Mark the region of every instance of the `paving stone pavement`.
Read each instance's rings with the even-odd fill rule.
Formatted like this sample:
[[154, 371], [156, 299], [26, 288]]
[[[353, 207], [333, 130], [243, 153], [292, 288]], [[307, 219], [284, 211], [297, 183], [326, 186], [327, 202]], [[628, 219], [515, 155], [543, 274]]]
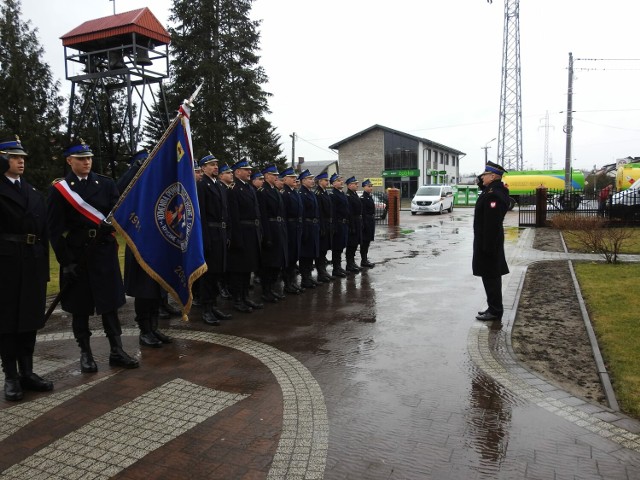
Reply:
[[531, 249], [534, 230], [517, 228], [517, 212], [507, 215], [507, 251], [511, 272], [504, 280], [506, 315], [501, 324], [486, 324], [473, 320], [484, 299], [480, 280], [470, 275], [472, 210], [456, 209], [452, 215], [413, 217], [402, 211], [400, 229], [380, 227], [370, 253], [377, 264], [374, 269], [325, 285], [248, 315], [238, 314], [215, 329], [202, 324], [196, 308], [187, 324], [177, 319], [162, 322], [162, 328], [174, 338], [174, 343], [155, 350], [138, 348], [131, 301], [121, 310], [124, 348], [141, 359], [140, 369], [126, 370], [108, 367], [108, 344], [94, 318], [92, 345], [100, 370], [92, 376], [78, 372], [78, 351], [69, 329], [69, 318], [59, 310], [38, 338], [35, 370], [56, 382], [54, 393], [27, 393], [21, 403], [0, 402], [0, 478], [237, 479], [511, 479], [590, 478], [631, 480], [640, 478], [640, 424], [634, 419], [568, 394], [519, 365], [510, 347], [510, 334], [527, 265], [540, 260], [586, 257]]

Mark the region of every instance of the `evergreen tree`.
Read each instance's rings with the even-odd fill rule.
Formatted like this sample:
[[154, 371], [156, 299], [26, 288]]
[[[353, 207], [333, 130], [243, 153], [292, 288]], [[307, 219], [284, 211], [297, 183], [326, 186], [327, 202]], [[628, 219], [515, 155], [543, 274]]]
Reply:
[[[259, 47], [259, 21], [252, 21], [249, 16], [253, 0], [174, 0], [171, 21], [179, 27], [170, 28], [172, 59], [170, 69], [170, 81], [167, 89], [170, 111], [174, 110], [184, 98], [188, 98], [203, 81], [203, 87], [195, 103], [191, 125], [196, 159], [210, 151], [223, 161], [233, 163], [244, 156], [260, 154], [260, 158], [250, 158], [265, 163], [277, 161], [280, 154], [280, 145], [271, 125], [264, 117], [269, 112], [267, 100], [270, 94], [263, 90], [262, 85], [267, 82], [267, 77], [256, 53]], [[254, 138], [258, 133], [263, 141], [270, 142], [258, 149]]]
[[243, 155], [251, 159], [256, 168], [261, 170], [271, 163], [275, 163], [280, 172], [286, 168], [287, 160], [286, 156], [282, 154], [280, 142], [280, 136], [275, 132], [275, 128], [266, 119], [259, 119], [254, 123], [244, 128], [247, 140], [243, 150]]
[[54, 82], [50, 67], [42, 61], [43, 50], [37, 37], [37, 29], [31, 27], [31, 22], [22, 20], [21, 4], [19, 0], [4, 0], [0, 5], [0, 87], [0, 96], [2, 103], [0, 110], [0, 140], [12, 139], [18, 134], [29, 154], [25, 177], [39, 189], [43, 191], [55, 176], [59, 176], [61, 171], [60, 163], [55, 161], [55, 157], [60, 157], [60, 128], [62, 124], [61, 108], [63, 100], [58, 93], [60, 86], [58, 81]]

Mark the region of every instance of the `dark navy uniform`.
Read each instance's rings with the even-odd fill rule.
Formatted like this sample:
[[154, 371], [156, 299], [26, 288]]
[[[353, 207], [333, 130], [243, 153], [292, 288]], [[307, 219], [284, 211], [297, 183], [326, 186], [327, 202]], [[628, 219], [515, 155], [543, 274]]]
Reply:
[[[315, 263], [318, 274], [318, 280], [322, 282], [327, 282], [332, 279], [326, 269], [327, 262], [326, 257], [327, 252], [331, 250], [333, 231], [333, 209], [331, 196], [326, 189], [318, 185], [315, 190], [316, 199], [319, 207], [320, 217], [319, 240], [319, 253]], [[327, 178], [327, 173], [325, 172], [316, 177], [316, 181]]]
[[[288, 246], [286, 220], [286, 213], [282, 194], [266, 181], [257, 193], [260, 209], [263, 229], [262, 256], [262, 263], [261, 276], [263, 297], [264, 301], [273, 302], [278, 300], [282, 297], [275, 289], [275, 284], [279, 275], [286, 267], [288, 260]], [[274, 175], [278, 173], [275, 166], [269, 165], [262, 173], [266, 175], [270, 174]]]
[[[376, 220], [375, 219], [375, 203], [372, 195], [365, 190], [362, 195], [361, 199], [362, 205], [362, 223], [363, 227], [362, 234], [362, 240], [360, 248], [361, 267], [370, 268], [375, 266], [368, 258], [368, 254], [370, 243], [374, 241]], [[367, 179], [362, 184], [363, 187], [372, 183]]]
[[[282, 193], [286, 214], [287, 235], [288, 243], [288, 263], [284, 275], [285, 291], [289, 293], [299, 293], [303, 289], [297, 284], [296, 277], [296, 273], [297, 263], [299, 259], [302, 234], [303, 205], [299, 192], [290, 186], [285, 184], [283, 188]], [[291, 167], [280, 173], [280, 177], [291, 176], [297, 176]]]
[[[346, 270], [356, 273], [360, 271], [355, 261], [355, 254], [362, 241], [362, 203], [356, 191], [348, 189], [346, 194], [349, 204], [349, 232], [346, 253]], [[351, 183], [356, 183], [355, 177], [352, 177], [346, 181], [348, 186]]]
[[332, 260], [333, 268], [332, 275], [343, 277], [346, 275], [346, 271], [341, 267], [342, 253], [347, 245], [349, 230], [349, 219], [350, 215], [349, 204], [347, 196], [339, 189], [332, 187], [333, 220], [334, 230], [332, 240]]
[[[307, 288], [313, 288], [319, 284], [312, 278], [313, 262], [319, 255], [320, 231], [320, 211], [318, 201], [315, 194], [302, 183], [299, 192], [303, 207], [303, 211], [302, 234], [300, 252], [300, 269], [302, 281], [302, 287]], [[302, 181], [310, 182], [313, 180], [303, 180], [306, 178], [313, 178], [308, 169], [300, 174], [299, 179]]]
[[[3, 174], [9, 167], [9, 157], [2, 156], [0, 160], [0, 260], [2, 267], [0, 278], [0, 355], [5, 376], [4, 394], [7, 400], [17, 401], [23, 398], [22, 388], [43, 391], [51, 390], [54, 385], [33, 373], [33, 355], [36, 339], [36, 331], [44, 326], [46, 287], [49, 277], [48, 233], [46, 219], [46, 206], [44, 197], [18, 175], [18, 184]], [[27, 156], [18, 141], [0, 143], [0, 150], [13, 157]]]
[[217, 300], [220, 293], [219, 285], [224, 281], [224, 274], [227, 269], [227, 260], [228, 234], [230, 230], [228, 200], [229, 189], [216, 179], [205, 174], [197, 184], [197, 189], [203, 236], [204, 254], [208, 269], [200, 281], [200, 297], [203, 308], [203, 318], [206, 323], [213, 325], [219, 324], [219, 320], [229, 318], [229, 314], [225, 314], [218, 309]]
[[[476, 318], [482, 320], [491, 320], [501, 318], [503, 313], [501, 276], [509, 273], [504, 251], [504, 237], [503, 220], [509, 206], [509, 192], [499, 178], [484, 187], [475, 204], [473, 229], [474, 233], [472, 269], [474, 276], [481, 276], [487, 297], [488, 310]], [[485, 173], [492, 173], [501, 176], [505, 169], [489, 161]]]
[[[260, 212], [255, 189], [247, 182], [236, 177], [233, 187], [228, 190], [229, 218], [231, 225], [231, 231], [228, 260], [230, 289], [233, 297], [234, 306], [238, 311], [250, 312], [255, 308], [262, 308], [261, 304], [255, 303], [248, 298], [251, 273], [259, 270], [261, 259], [261, 252], [262, 230], [260, 220]], [[232, 168], [235, 172], [239, 168], [250, 168], [245, 160], [236, 163]]]
[[[116, 310], [126, 303], [118, 256], [118, 246], [111, 226], [104, 223], [97, 225], [73, 207], [53, 185], [48, 196], [48, 221], [51, 244], [61, 268], [60, 283], [65, 290], [61, 303], [63, 310], [72, 313], [72, 329], [81, 349], [81, 371], [92, 372], [97, 370], [89, 345], [91, 333], [88, 323], [89, 317], [95, 313], [102, 315], [103, 327], [111, 345], [110, 364], [130, 368], [138, 367], [138, 362], [127, 355], [122, 349], [120, 324]], [[118, 201], [119, 195], [115, 182], [110, 178], [90, 171], [83, 183], [72, 170], [65, 178], [69, 188], [106, 217]], [[70, 147], [65, 155], [71, 163], [92, 155], [89, 147], [83, 144]]]

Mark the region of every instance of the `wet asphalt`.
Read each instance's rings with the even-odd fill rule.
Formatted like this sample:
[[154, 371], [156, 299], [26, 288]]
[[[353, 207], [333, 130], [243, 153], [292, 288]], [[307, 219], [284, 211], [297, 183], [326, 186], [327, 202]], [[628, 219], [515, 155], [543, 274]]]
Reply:
[[[226, 410], [210, 413], [200, 426], [148, 447], [150, 456], [124, 463], [103, 478], [285, 478], [366, 479], [587, 478], [640, 479], [640, 429], [638, 423], [560, 391], [514, 363], [508, 347], [509, 322], [484, 324], [475, 320], [476, 311], [485, 309], [482, 281], [471, 274], [473, 210], [456, 208], [452, 214], [412, 216], [403, 210], [400, 227], [379, 226], [369, 254], [376, 268], [340, 279], [249, 314], [236, 313], [217, 328], [203, 324], [195, 307], [187, 324], [176, 318], [161, 324], [177, 341], [160, 349], [139, 349], [130, 301], [121, 312], [127, 350], [140, 358], [141, 369], [124, 371], [106, 366], [107, 349], [96, 320], [93, 343], [101, 370], [97, 377], [78, 374], [77, 348], [68, 334], [68, 319], [57, 310], [37, 347], [37, 359], [56, 363], [50, 369], [58, 391], [71, 390], [93, 380], [112, 374], [122, 385], [120, 406], [175, 378], [190, 378], [194, 383], [244, 396]], [[62, 415], [65, 403], [33, 422], [66, 422], [66, 427], [49, 439], [29, 440], [29, 425], [0, 436], [0, 477], [19, 478], [17, 466], [29, 465], [34, 454], [92, 421], [90, 416]], [[515, 301], [525, 265], [522, 241], [527, 231], [517, 227], [517, 212], [508, 212], [506, 250], [516, 269], [504, 279], [506, 303]], [[20, 436], [22, 448], [6, 449], [15, 434]], [[207, 430], [212, 448], [205, 448], [199, 428]], [[232, 436], [238, 436], [237, 449], [221, 443]], [[15, 404], [0, 403], [0, 413], [8, 414]], [[44, 478], [61, 467], [54, 464], [41, 472]], [[46, 394], [32, 394], [24, 403], [46, 398]], [[179, 443], [185, 458], [172, 459]], [[232, 313], [231, 305], [222, 300], [219, 307]], [[159, 458], [145, 470], [145, 458]], [[96, 415], [107, 414], [108, 404]], [[102, 461], [118, 463], [107, 455]], [[259, 298], [259, 285], [252, 294]]]

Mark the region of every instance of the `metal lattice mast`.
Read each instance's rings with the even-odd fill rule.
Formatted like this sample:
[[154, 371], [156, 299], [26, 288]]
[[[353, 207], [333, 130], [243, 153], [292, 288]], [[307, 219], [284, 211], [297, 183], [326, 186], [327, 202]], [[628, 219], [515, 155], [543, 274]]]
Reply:
[[502, 68], [501, 91], [497, 158], [497, 162], [508, 170], [523, 170], [522, 141], [521, 75], [520, 46], [519, 15], [519, 0], [505, 0]]

